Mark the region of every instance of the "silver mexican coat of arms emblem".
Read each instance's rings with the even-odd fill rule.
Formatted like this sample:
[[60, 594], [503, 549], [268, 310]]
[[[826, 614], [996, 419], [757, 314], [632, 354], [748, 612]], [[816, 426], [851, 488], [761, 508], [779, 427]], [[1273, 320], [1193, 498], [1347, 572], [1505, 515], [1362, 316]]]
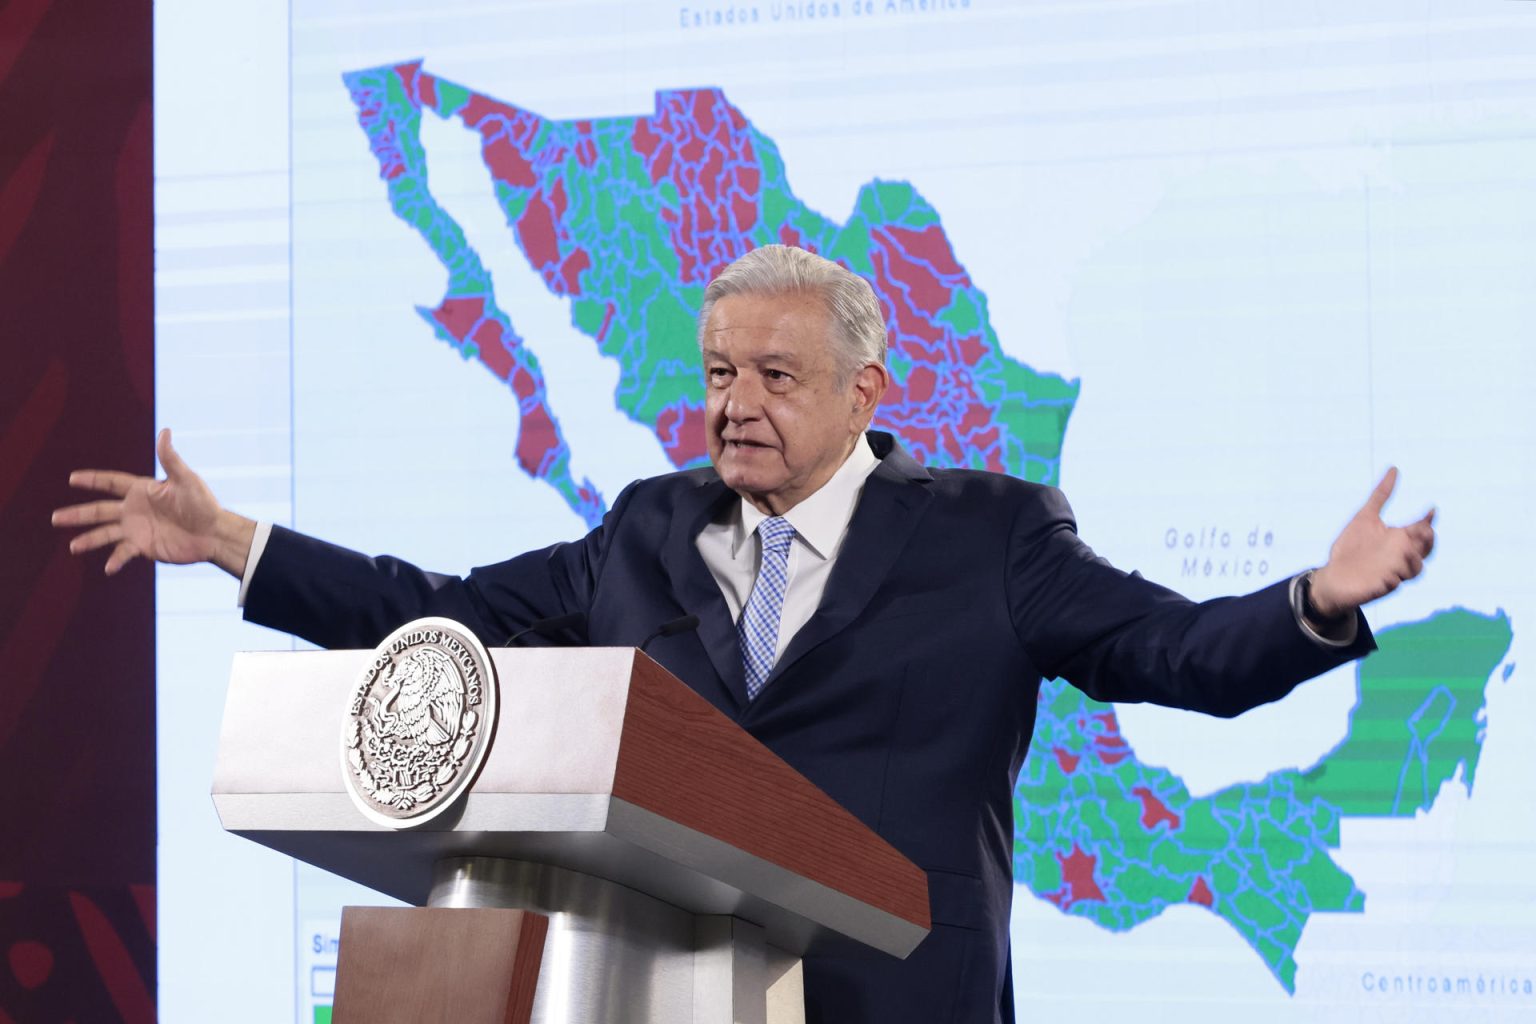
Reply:
[[497, 686], [492, 663], [480, 641], [461, 624], [442, 618], [421, 618], [399, 628], [383, 641], [352, 691], [342, 732], [343, 775], [354, 803], [372, 822], [394, 828], [420, 826], [450, 807], [471, 784], [489, 748], [496, 717]]

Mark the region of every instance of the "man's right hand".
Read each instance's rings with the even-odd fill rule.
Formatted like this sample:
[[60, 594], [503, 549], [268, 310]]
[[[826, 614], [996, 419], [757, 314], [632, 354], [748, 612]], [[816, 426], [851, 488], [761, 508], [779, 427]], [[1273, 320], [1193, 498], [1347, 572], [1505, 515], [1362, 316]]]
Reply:
[[206, 483], [184, 463], [172, 446], [168, 428], [157, 437], [156, 452], [167, 478], [162, 480], [109, 470], [78, 470], [70, 474], [69, 483], [73, 487], [112, 495], [109, 499], [88, 502], [54, 510], [51, 523], [59, 528], [92, 527], [71, 540], [70, 551], [78, 555], [112, 545], [104, 570], [111, 576], [136, 557], [177, 564], [209, 561], [238, 578], [244, 574], [256, 523], [222, 508]]

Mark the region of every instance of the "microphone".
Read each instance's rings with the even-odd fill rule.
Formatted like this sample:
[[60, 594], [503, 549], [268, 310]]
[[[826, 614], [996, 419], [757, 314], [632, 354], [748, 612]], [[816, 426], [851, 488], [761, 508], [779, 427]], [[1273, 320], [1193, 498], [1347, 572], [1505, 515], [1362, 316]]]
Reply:
[[639, 650], [644, 653], [649, 644], [658, 639], [697, 629], [700, 624], [699, 616], [692, 614], [688, 614], [664, 623], [649, 635], [639, 646]]
[[511, 647], [524, 637], [531, 633], [546, 637], [568, 629], [581, 629], [586, 625], [587, 615], [578, 612], [537, 620], [525, 628], [510, 635], [500, 646]]

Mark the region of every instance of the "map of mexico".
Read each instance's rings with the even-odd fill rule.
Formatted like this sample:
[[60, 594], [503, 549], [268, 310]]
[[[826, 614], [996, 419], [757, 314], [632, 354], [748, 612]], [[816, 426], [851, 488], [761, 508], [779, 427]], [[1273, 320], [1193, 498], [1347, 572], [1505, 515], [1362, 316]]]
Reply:
[[872, 282], [893, 326], [890, 363], [895, 381], [875, 425], [898, 432], [913, 453], [929, 464], [995, 469], [1046, 483], [1058, 481], [1061, 443], [1078, 385], [1025, 367], [1003, 354], [985, 316], [985, 299], [953, 256], [936, 213], [908, 184], [875, 182], [865, 188], [847, 225], [837, 225], [794, 200], [774, 147], [715, 89], [661, 94], [656, 117], [556, 123], [433, 77], [416, 62], [349, 74], [346, 81], [397, 215], [419, 231], [449, 272], [448, 292], [436, 310], [421, 310], [441, 336], [512, 385], [524, 417], [517, 458], [525, 471], [553, 485], [591, 525], [604, 507], [589, 485], [569, 480], [569, 454], [545, 400], [537, 364], [494, 299], [494, 286], [460, 228], [432, 198], [419, 124], [424, 111], [458, 120], [478, 133], [496, 196], [522, 251], [554, 293], [572, 298], [572, 321], [622, 368], [615, 405], [654, 431], [675, 467], [703, 464], [702, 383], [693, 324], [704, 286], [716, 271], [752, 246], [775, 241], [800, 245], [844, 262]]
[[[651, 429], [673, 466], [702, 462], [701, 389], [692, 319], [709, 275], [753, 245], [778, 240], [818, 250], [868, 278], [885, 307], [892, 334], [893, 388], [878, 420], [928, 464], [975, 466], [1051, 483], [1059, 481], [1063, 437], [1081, 386], [1004, 355], [987, 317], [987, 303], [948, 244], [938, 212], [904, 182], [866, 184], [847, 223], [839, 225], [794, 199], [775, 146], [716, 89], [660, 92], [654, 117], [556, 122], [444, 81], [411, 62], [350, 73], [345, 79], [396, 216], [417, 232], [443, 266], [449, 283], [439, 305], [418, 310], [434, 334], [507, 384], [522, 416], [516, 456], [522, 471], [548, 484], [589, 524], [603, 513], [604, 495], [571, 474], [571, 456], [536, 360], [516, 331], [516, 311], [497, 306], [495, 284], [461, 229], [432, 196], [420, 129], [422, 115], [454, 118], [476, 134], [508, 229], [551, 293], [570, 299], [573, 324], [621, 369], [616, 408]], [[1237, 930], [1287, 992], [1296, 986], [1295, 946], [1311, 913], [1364, 911], [1367, 897], [1330, 858], [1343, 816], [1410, 816], [1431, 806], [1442, 784], [1457, 777], [1471, 790], [1482, 738], [1482, 691], [1511, 644], [1508, 617], [1452, 610], [1379, 632], [1383, 651], [1358, 669], [1358, 701], [1345, 742], [1318, 764], [1194, 799], [1171, 772], [1141, 763], [1119, 732], [1113, 708], [1093, 704], [1058, 681], [1045, 686], [1032, 752], [1016, 792], [1016, 878], [1043, 899], [1112, 931], [1129, 929], [1179, 902], [1207, 907]]]

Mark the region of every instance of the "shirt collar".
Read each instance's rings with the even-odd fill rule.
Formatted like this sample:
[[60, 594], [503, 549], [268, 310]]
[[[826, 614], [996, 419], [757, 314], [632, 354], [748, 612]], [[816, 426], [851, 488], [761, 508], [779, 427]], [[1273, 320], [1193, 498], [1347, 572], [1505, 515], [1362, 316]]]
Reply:
[[[861, 434], [850, 454], [826, 484], [790, 509], [784, 517], [796, 531], [796, 535], [816, 555], [823, 560], [835, 557], [849, 526], [865, 480], [879, 465], [866, 436]], [[740, 557], [744, 546], [767, 516], [744, 498], [738, 501], [737, 529], [732, 539], [731, 554], [733, 559]]]

